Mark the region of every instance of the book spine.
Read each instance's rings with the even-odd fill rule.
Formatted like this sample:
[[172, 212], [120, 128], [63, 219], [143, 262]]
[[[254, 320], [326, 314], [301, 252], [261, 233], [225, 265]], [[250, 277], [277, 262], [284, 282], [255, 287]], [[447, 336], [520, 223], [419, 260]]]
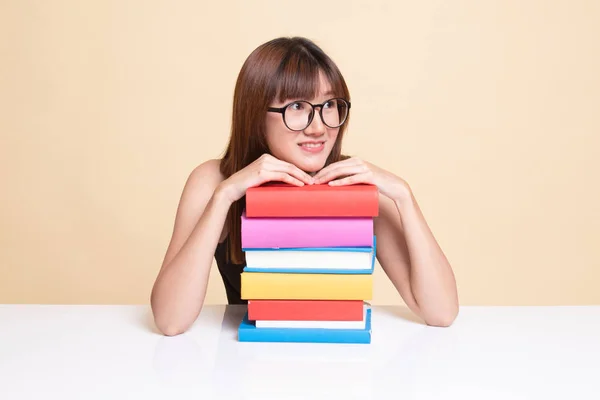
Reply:
[[270, 249], [268, 250], [254, 250], [246, 252], [246, 261], [248, 267], [255, 267], [268, 269], [273, 268], [304, 269], [312, 269], [316, 271], [320, 269], [343, 269], [350, 266], [355, 267], [357, 263], [360, 263], [360, 269], [367, 270], [372, 264], [373, 253], [350, 251], [295, 251]]
[[371, 309], [366, 310], [366, 327], [363, 329], [337, 329], [303, 328], [257, 328], [251, 324], [245, 316], [238, 330], [238, 340], [242, 342], [299, 342], [322, 343], [346, 343], [367, 344], [371, 343]]
[[373, 219], [369, 217], [361, 217], [351, 218], [343, 217], [335, 218], [327, 217], [317, 218], [313, 217], [299, 218], [282, 218], [264, 217], [252, 218], [242, 215], [241, 228], [242, 248], [289, 248], [312, 247], [352, 247], [371, 246], [373, 238], [374, 226]]
[[251, 320], [286, 320], [309, 321], [360, 321], [363, 317], [363, 301], [359, 300], [331, 300], [327, 301], [317, 300], [248, 300], [248, 318]]
[[246, 215], [251, 218], [258, 217], [372, 217], [378, 216], [378, 192], [375, 185], [345, 190], [304, 191], [279, 189], [280, 190], [266, 190], [262, 188], [252, 188], [247, 191], [246, 198]]
[[248, 331], [240, 330], [238, 336], [239, 342], [274, 342], [297, 343], [336, 343], [359, 344], [369, 344], [371, 340], [371, 332], [364, 330], [359, 330], [339, 332], [335, 330], [319, 329], [308, 331], [311, 328], [301, 329], [275, 328], [265, 328], [267, 329], [246, 330]]
[[259, 299], [304, 300], [372, 300], [373, 274], [301, 274], [279, 273], [242, 272], [241, 277], [241, 297], [246, 300]]

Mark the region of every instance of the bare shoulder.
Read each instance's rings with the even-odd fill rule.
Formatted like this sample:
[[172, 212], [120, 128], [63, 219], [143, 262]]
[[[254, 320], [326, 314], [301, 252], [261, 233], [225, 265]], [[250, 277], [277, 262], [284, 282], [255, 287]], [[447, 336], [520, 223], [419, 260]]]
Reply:
[[205, 161], [194, 168], [189, 175], [187, 185], [204, 187], [209, 186], [213, 189], [224, 180], [224, 176], [221, 174], [220, 169], [221, 159], [210, 159]]
[[224, 180], [224, 176], [220, 173], [220, 159], [210, 159], [196, 166], [189, 174], [182, 193], [178, 212], [182, 218], [191, 219], [190, 223], [195, 224], [200, 217], [218, 185]]

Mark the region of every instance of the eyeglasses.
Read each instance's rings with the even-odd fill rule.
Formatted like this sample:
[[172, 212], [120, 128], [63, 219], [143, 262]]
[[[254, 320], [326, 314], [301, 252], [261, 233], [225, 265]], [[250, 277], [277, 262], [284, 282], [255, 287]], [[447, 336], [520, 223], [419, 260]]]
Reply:
[[321, 104], [312, 104], [307, 101], [296, 101], [288, 104], [280, 108], [271, 107], [267, 108], [269, 112], [274, 112], [281, 113], [284, 123], [290, 130], [299, 131], [306, 129], [311, 123], [315, 114], [315, 108], [319, 107], [319, 112], [321, 119], [325, 125], [331, 128], [337, 128], [344, 124], [348, 115], [351, 103], [341, 98], [334, 98], [328, 100]]

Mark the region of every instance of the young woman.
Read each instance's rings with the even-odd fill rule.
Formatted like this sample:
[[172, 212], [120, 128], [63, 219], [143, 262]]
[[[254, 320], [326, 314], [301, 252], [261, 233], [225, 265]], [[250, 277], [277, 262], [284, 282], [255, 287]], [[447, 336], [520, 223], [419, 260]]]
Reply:
[[270, 181], [281, 181], [296, 185], [330, 184], [337, 185], [368, 183], [376, 185], [380, 193], [380, 212], [374, 223], [374, 232], [377, 237], [377, 259], [408, 307], [428, 325], [449, 326], [458, 314], [458, 298], [454, 274], [445, 256], [433, 236], [406, 181], [392, 173], [361, 159], [342, 155], [342, 141], [351, 106], [349, 92], [343, 77], [336, 65], [316, 44], [304, 38], [275, 38], [252, 51], [241, 69], [234, 90], [231, 136], [223, 158], [207, 160], [192, 170], [184, 187], [176, 215], [172, 237], [151, 294], [151, 304], [156, 325], [166, 335], [175, 335], [186, 331], [196, 319], [203, 305], [212, 261], [216, 259], [230, 304], [246, 303], [240, 299], [240, 274], [244, 265], [240, 236], [240, 218], [247, 189]]

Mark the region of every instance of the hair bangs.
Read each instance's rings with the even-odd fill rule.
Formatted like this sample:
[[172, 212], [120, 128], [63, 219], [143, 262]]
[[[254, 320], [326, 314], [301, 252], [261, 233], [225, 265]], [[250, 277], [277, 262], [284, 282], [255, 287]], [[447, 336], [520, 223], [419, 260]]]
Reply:
[[334, 97], [346, 97], [346, 93], [343, 87], [341, 74], [330, 66], [325, 60], [320, 60], [308, 51], [290, 51], [282, 61], [280, 65], [276, 79], [275, 98], [280, 102], [285, 102], [286, 100], [309, 99], [317, 97], [321, 89], [319, 75], [322, 72], [331, 85], [331, 90]]

